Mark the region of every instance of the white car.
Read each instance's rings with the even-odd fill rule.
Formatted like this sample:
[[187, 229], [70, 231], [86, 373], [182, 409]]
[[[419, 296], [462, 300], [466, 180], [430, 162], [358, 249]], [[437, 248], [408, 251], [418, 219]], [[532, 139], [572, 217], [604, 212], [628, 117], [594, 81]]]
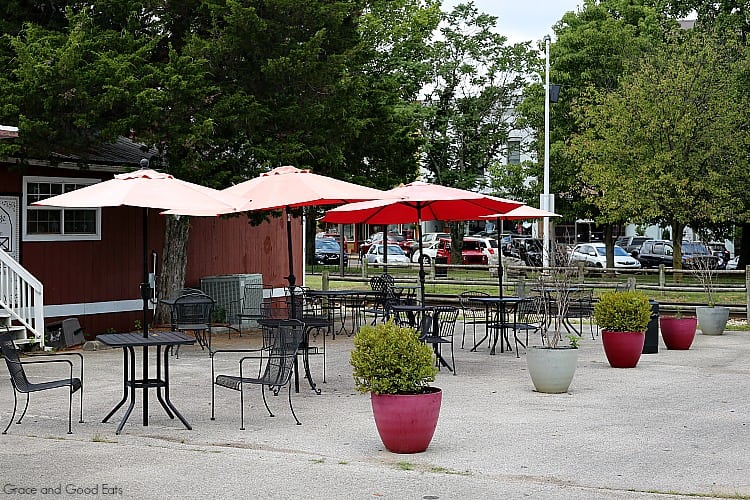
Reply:
[[[390, 244], [386, 246], [388, 251], [387, 260], [387, 264], [409, 264], [410, 260], [399, 246], [395, 244]], [[366, 254], [367, 263], [376, 263], [381, 264], [385, 263], [384, 259], [385, 255], [384, 249], [384, 245], [380, 244], [372, 244]]]
[[415, 263], [419, 263], [420, 256], [424, 256], [423, 260], [425, 266], [429, 266], [436, 256], [439, 240], [435, 240], [430, 243], [423, 246], [422, 252], [421, 254], [418, 248], [414, 250], [411, 256], [411, 262]]
[[[577, 245], [573, 249], [570, 258], [571, 263], [573, 264], [579, 261], [583, 261], [587, 267], [591, 267], [606, 268], [606, 247], [604, 243], [586, 243]], [[639, 269], [641, 266], [640, 262], [625, 251], [622, 247], [614, 245], [614, 268]]]

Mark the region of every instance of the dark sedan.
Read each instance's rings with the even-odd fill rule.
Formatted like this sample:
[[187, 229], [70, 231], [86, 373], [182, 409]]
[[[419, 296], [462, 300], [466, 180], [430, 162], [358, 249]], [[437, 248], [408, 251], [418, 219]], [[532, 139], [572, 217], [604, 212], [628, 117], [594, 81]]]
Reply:
[[[338, 242], [332, 238], [317, 238], [315, 241], [315, 249], [314, 262], [317, 264], [333, 264], [338, 265], [340, 261], [339, 258], [341, 254], [341, 248]], [[344, 252], [343, 257], [345, 267], [348, 263], [348, 255]]]

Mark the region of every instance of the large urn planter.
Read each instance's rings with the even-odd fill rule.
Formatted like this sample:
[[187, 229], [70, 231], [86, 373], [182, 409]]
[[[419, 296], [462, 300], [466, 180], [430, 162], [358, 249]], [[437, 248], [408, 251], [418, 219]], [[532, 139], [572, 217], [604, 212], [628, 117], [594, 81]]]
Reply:
[[697, 324], [697, 318], [686, 318], [660, 317], [659, 319], [662, 338], [667, 349], [674, 350], [686, 350], [690, 348], [695, 337]]
[[442, 400], [442, 390], [429, 386], [429, 382], [434, 381], [437, 369], [434, 365], [432, 348], [419, 340], [419, 334], [412, 328], [397, 325], [391, 320], [383, 324], [362, 326], [356, 335], [350, 357], [356, 390], [363, 393], [370, 392], [373, 416], [382, 442], [389, 451], [396, 453], [417, 453], [426, 450], [432, 439], [437, 423]]
[[729, 316], [729, 310], [727, 307], [719, 306], [698, 306], [696, 309], [697, 322], [703, 335], [722, 335], [725, 329]]
[[606, 357], [613, 368], [632, 368], [636, 367], [642, 353], [646, 335], [642, 332], [630, 332], [612, 331], [604, 330], [602, 333], [602, 341]]
[[382, 442], [389, 451], [396, 453], [417, 453], [425, 451], [430, 443], [437, 425], [442, 399], [442, 390], [430, 386], [423, 394], [371, 394], [371, 399], [373, 414], [377, 429]]
[[572, 381], [577, 365], [579, 349], [571, 347], [562, 347], [552, 348], [539, 346], [528, 349], [526, 357], [528, 370], [535, 388], [537, 392], [554, 394], [567, 392]]

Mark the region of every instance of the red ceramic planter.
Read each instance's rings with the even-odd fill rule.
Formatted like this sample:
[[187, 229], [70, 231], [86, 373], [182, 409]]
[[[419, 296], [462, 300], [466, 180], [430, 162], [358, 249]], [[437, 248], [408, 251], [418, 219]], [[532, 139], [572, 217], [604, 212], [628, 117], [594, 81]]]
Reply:
[[678, 318], [660, 317], [660, 328], [663, 340], [667, 349], [674, 350], [685, 350], [689, 349], [695, 337], [697, 325], [697, 318]]
[[602, 332], [602, 342], [606, 356], [611, 366], [615, 368], [632, 368], [636, 366], [642, 353], [646, 335], [642, 332], [615, 332], [604, 330]]
[[371, 400], [374, 418], [380, 436], [383, 443], [388, 450], [395, 453], [418, 453], [426, 450], [433, 436], [437, 424], [442, 398], [442, 391], [437, 388], [429, 388], [430, 392], [422, 394], [406, 395], [377, 394], [371, 393]]

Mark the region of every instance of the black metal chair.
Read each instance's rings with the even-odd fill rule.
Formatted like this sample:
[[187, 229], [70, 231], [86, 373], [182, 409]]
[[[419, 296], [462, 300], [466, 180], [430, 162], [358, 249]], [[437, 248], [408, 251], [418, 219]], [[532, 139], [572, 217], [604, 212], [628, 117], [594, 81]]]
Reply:
[[[268, 326], [270, 345], [255, 351], [256, 355], [244, 356], [239, 361], [239, 375], [216, 375], [214, 361], [218, 353], [241, 352], [251, 352], [247, 350], [216, 350], [211, 353], [212, 367], [212, 410], [211, 419], [215, 421], [215, 386], [225, 387], [240, 392], [241, 418], [241, 430], [245, 430], [244, 421], [244, 385], [260, 385], [264, 404], [270, 416], [275, 417], [268, 404], [265, 392], [267, 387], [276, 397], [284, 386], [288, 386], [288, 399], [291, 412], [297, 424], [302, 425], [295, 413], [292, 403], [291, 394], [291, 379], [297, 354], [304, 337], [304, 324], [298, 320], [279, 320]], [[259, 360], [258, 377], [247, 376], [244, 366], [246, 362], [252, 360]]]
[[[245, 321], [249, 322], [252, 327], [252, 321], [257, 321], [264, 318], [266, 314], [264, 310], [265, 304], [266, 286], [260, 283], [255, 284], [248, 284], [244, 286], [243, 297], [239, 302], [239, 306], [237, 312], [233, 314], [238, 323], [239, 336], [242, 332], [242, 326]], [[235, 308], [234, 303], [231, 308]]]
[[[72, 434], [72, 399], [75, 392], [80, 391], [81, 398], [79, 423], [83, 423], [82, 413], [83, 399], [83, 376], [84, 372], [83, 357], [80, 353], [61, 353], [55, 356], [78, 356], [81, 362], [80, 377], [73, 377], [73, 363], [67, 359], [52, 359], [54, 356], [42, 355], [38, 357], [47, 359], [26, 359], [21, 361], [18, 350], [13, 341], [11, 334], [0, 334], [0, 344], [5, 361], [8, 368], [13, 389], [14, 401], [13, 413], [9, 422], [2, 434], [6, 434], [15, 417], [17, 406], [17, 393], [26, 394], [26, 402], [22, 413], [16, 423], [20, 425], [28, 409], [30, 393], [65, 387], [69, 388], [68, 434]], [[41, 382], [30, 382], [24, 370], [24, 365], [39, 364], [46, 364], [49, 363], [65, 363], [69, 365], [70, 373], [66, 378]]]
[[566, 320], [565, 320], [568, 325], [575, 330], [575, 326], [569, 321], [577, 319], [579, 322], [578, 336], [582, 336], [584, 326], [583, 322], [585, 318], [589, 323], [589, 329], [593, 340], [595, 337], [594, 330], [593, 307], [594, 309], [593, 289], [589, 288], [584, 288], [571, 293], [569, 299], [569, 303]]
[[[295, 287], [293, 295], [287, 288], [285, 297], [287, 310], [286, 318], [299, 320], [303, 323], [305, 331], [298, 354], [302, 356], [306, 372], [306, 377], [312, 388], [317, 394], [321, 393], [313, 381], [309, 369], [309, 355], [321, 355], [323, 360], [323, 381], [326, 382], [326, 332], [332, 332], [334, 311], [326, 309], [322, 302], [308, 297], [306, 287]], [[310, 340], [312, 331], [314, 339], [322, 332], [322, 338], [321, 345], [311, 345]], [[298, 378], [295, 378], [295, 391], [299, 392]], [[292, 311], [292, 301], [294, 301], [294, 318], [291, 317]]]
[[[208, 349], [209, 353], [212, 351], [211, 338], [211, 319], [215, 304], [213, 299], [205, 293], [197, 291], [184, 294], [176, 298], [172, 307], [174, 328], [178, 331], [185, 332], [192, 332], [202, 349]], [[179, 346], [175, 354], [179, 356]]]
[[515, 345], [518, 358], [519, 356], [518, 344], [521, 343], [517, 336], [519, 331], [525, 332], [525, 344], [521, 344], [525, 347], [529, 345], [529, 332], [539, 332], [542, 339], [546, 333], [547, 322], [547, 318], [545, 313], [547, 309], [546, 298], [540, 295], [535, 295], [527, 298], [520, 302], [517, 307], [517, 313], [514, 332], [515, 332]]
[[[433, 306], [430, 310], [425, 312], [422, 318], [422, 326], [420, 340], [428, 344], [432, 344], [436, 357], [436, 364], [439, 369], [441, 365], [445, 366], [456, 375], [455, 362], [453, 344], [454, 331], [459, 309], [454, 306]], [[442, 356], [442, 345], [450, 345], [451, 351], [451, 365]]]
[[489, 294], [479, 291], [463, 291], [459, 296], [459, 303], [462, 313], [463, 328], [461, 346], [462, 350], [464, 347], [467, 325], [471, 325], [473, 329], [473, 345], [476, 345], [476, 329], [477, 323], [486, 323], [486, 308], [471, 301], [473, 297], [489, 297]]

